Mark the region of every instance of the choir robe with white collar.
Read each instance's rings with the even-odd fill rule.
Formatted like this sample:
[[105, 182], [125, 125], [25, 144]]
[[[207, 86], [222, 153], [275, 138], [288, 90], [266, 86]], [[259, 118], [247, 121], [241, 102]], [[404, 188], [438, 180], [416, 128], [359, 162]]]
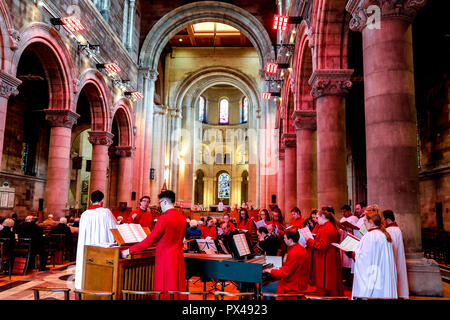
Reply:
[[386, 236], [380, 229], [375, 229], [366, 233], [361, 240], [358, 247], [355, 252], [354, 276], [352, 293], [352, 297], [367, 298], [378, 298], [397, 299], [397, 272], [391, 243], [387, 241]]
[[83, 269], [84, 247], [86, 245], [99, 245], [103, 243], [114, 243], [115, 239], [110, 230], [117, 228], [117, 222], [111, 211], [108, 209], [94, 205], [82, 213], [79, 224], [79, 230], [77, 247], [76, 262], [75, 285], [75, 289], [82, 289]]
[[393, 252], [397, 270], [397, 284], [398, 294], [399, 298], [409, 299], [409, 291], [407, 273], [406, 263], [402, 233], [400, 228], [396, 224], [387, 227], [386, 230], [390, 235], [392, 239]]

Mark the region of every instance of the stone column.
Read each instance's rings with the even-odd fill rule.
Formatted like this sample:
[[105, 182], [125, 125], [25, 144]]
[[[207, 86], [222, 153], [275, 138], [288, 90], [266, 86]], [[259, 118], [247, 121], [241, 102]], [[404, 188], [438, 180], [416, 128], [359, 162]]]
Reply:
[[285, 218], [286, 218], [285, 206], [285, 183], [284, 185], [285, 177], [285, 154], [284, 149], [280, 149], [278, 159], [279, 159], [278, 163], [277, 180], [277, 204]]
[[292, 218], [290, 210], [297, 205], [296, 176], [296, 134], [290, 133], [286, 133], [282, 135], [282, 141], [285, 152], [285, 177], [284, 181], [285, 191], [285, 217], [288, 224], [291, 222]]
[[315, 131], [317, 127], [316, 122], [316, 111], [294, 111], [292, 116], [296, 130], [297, 170], [297, 205], [301, 211], [304, 218], [309, 217], [312, 208], [317, 208], [316, 183], [316, 164], [317, 156]]
[[21, 81], [3, 71], [0, 71], [0, 171], [1, 169], [2, 159], [4, 138], [4, 134], [5, 130], [8, 100], [11, 95], [15, 95], [18, 93], [17, 88], [21, 83]]
[[46, 118], [50, 123], [51, 128], [50, 133], [49, 149], [47, 173], [47, 178], [45, 194], [45, 210], [47, 214], [54, 214], [56, 218], [65, 216], [69, 184], [70, 153], [72, 128], [78, 119], [79, 115], [69, 110], [54, 110], [46, 109]]
[[109, 160], [108, 151], [109, 146], [113, 143], [112, 139], [114, 135], [108, 132], [90, 131], [88, 139], [92, 146], [91, 174], [90, 179], [90, 191], [92, 192], [98, 190], [102, 191], [105, 195], [105, 199], [107, 198], [106, 195], [107, 190], [106, 186], [107, 182], [107, 172]]
[[318, 70], [314, 71], [308, 83], [313, 87], [311, 94], [316, 101], [317, 123], [317, 183], [318, 207], [332, 205], [337, 213], [343, 204], [347, 204], [348, 200], [348, 196], [346, 170], [346, 139], [345, 116], [345, 100], [344, 96], [348, 93], [352, 85], [350, 79], [353, 70], [336, 70]]
[[133, 170], [132, 165], [132, 158], [134, 149], [130, 146], [116, 146], [116, 155], [119, 156], [118, 182], [117, 185], [117, 202], [127, 202], [127, 206], [131, 206], [132, 180], [132, 174]]
[[163, 135], [164, 124], [166, 111], [167, 108], [164, 106], [154, 106], [153, 119], [155, 125], [153, 129], [152, 143], [153, 149], [156, 151], [151, 154], [151, 166], [155, 171], [155, 178], [156, 179], [152, 180], [151, 186], [152, 204], [158, 204], [157, 194], [158, 195], [162, 187], [164, 183], [164, 167], [165, 149], [165, 145], [162, 143], [163, 139], [162, 135]]
[[372, 20], [369, 10], [373, 10], [364, 2], [352, 0], [345, 7], [352, 15], [350, 26], [352, 30], [362, 31], [364, 70], [367, 176], [368, 204], [378, 204], [382, 210], [387, 209], [393, 210], [399, 225], [402, 230], [407, 260], [409, 287], [411, 295], [443, 296], [442, 282], [438, 267], [434, 261], [423, 259], [421, 233], [421, 221], [419, 203], [419, 187], [417, 153], [417, 136], [411, 24], [418, 10], [425, 4], [426, 0], [380, 1], [371, 1], [378, 6], [380, 19], [378, 27]]

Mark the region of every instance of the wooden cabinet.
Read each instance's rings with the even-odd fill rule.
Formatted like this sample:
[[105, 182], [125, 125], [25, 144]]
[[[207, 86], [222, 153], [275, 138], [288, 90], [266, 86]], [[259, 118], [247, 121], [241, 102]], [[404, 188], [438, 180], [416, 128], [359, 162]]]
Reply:
[[[84, 256], [82, 288], [86, 290], [106, 291], [110, 291], [114, 292], [114, 300], [122, 300], [122, 290], [128, 290], [149, 291], [153, 290], [154, 269], [155, 263], [155, 250], [151, 249], [131, 255], [125, 259], [120, 258], [120, 251], [127, 248], [121, 247], [106, 248], [95, 246], [85, 246]], [[85, 300], [90, 298], [86, 295]], [[99, 297], [94, 298], [99, 300]]]

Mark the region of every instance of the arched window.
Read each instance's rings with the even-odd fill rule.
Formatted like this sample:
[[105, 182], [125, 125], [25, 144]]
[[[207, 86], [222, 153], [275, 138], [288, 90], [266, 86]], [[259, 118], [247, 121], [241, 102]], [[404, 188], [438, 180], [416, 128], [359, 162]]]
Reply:
[[248, 122], [248, 101], [247, 97], [244, 97], [241, 102], [241, 123], [245, 123]]
[[199, 115], [198, 120], [202, 122], [206, 122], [206, 102], [204, 97], [200, 96], [199, 101]]
[[219, 124], [228, 124], [229, 122], [229, 103], [227, 99], [223, 98], [222, 98], [219, 103]]
[[218, 176], [218, 198], [221, 199], [229, 199], [230, 197], [230, 176], [228, 173], [224, 172]]

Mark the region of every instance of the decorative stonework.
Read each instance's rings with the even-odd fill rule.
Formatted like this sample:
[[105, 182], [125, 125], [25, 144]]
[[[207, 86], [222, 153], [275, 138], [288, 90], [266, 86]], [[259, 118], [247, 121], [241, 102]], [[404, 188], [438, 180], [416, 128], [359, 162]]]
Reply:
[[308, 130], [315, 130], [317, 129], [317, 125], [316, 112], [314, 111], [294, 111], [292, 115], [292, 119], [294, 120], [294, 125], [297, 130], [307, 129]]
[[134, 148], [130, 146], [117, 146], [115, 152], [116, 155], [120, 157], [130, 157], [132, 156], [134, 152]]
[[77, 120], [80, 116], [80, 115], [70, 110], [59, 110], [47, 109], [45, 110], [44, 110], [46, 114], [46, 120], [49, 121], [51, 127], [61, 127], [72, 128], [74, 124], [76, 124]]
[[12, 95], [14, 96], [18, 94], [18, 92], [17, 88], [22, 82], [22, 81], [8, 74], [3, 71], [0, 71], [0, 96], [7, 99]]
[[14, 51], [15, 51], [19, 48], [20, 36], [20, 32], [14, 29], [10, 29], [9, 32], [9, 41], [10, 49]]
[[349, 0], [346, 6], [346, 9], [352, 16], [349, 26], [352, 31], [362, 31], [367, 26], [368, 18], [377, 12], [368, 9], [378, 8], [378, 11], [381, 15], [380, 19], [400, 19], [405, 20], [411, 23], [415, 18], [418, 12], [425, 4], [427, 0]]
[[281, 138], [283, 147], [286, 149], [287, 148], [295, 148], [296, 146], [296, 134], [294, 133], [292, 134], [288, 133], [284, 133]]
[[143, 78], [153, 81], [156, 81], [158, 77], [159, 73], [155, 70], [148, 68], [140, 68], [139, 71], [143, 76]]
[[99, 131], [91, 131], [90, 130], [88, 139], [91, 144], [94, 145], [105, 145], [110, 146], [113, 142], [112, 138], [115, 136], [112, 133]]
[[154, 105], [154, 115], [163, 115], [167, 113], [167, 110], [169, 108], [163, 105]]
[[314, 71], [309, 80], [309, 84], [312, 86], [311, 94], [315, 99], [327, 95], [344, 95], [348, 94], [352, 86], [352, 82], [350, 80], [351, 75], [354, 70], [350, 69], [328, 69], [326, 70], [318, 70]]

